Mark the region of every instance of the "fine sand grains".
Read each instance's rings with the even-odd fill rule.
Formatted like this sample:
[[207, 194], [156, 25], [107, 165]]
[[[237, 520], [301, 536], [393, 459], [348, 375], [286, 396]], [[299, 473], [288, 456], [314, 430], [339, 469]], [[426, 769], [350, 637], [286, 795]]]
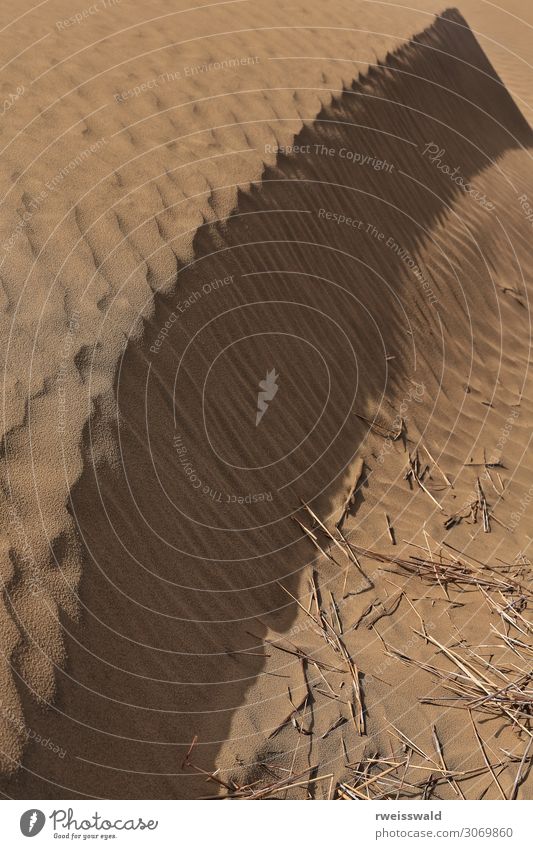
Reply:
[[76, 20], [62, 3], [46, 4], [46, 20], [25, 9], [24, 28], [13, 25], [6, 85], [12, 94], [1, 121], [4, 210], [1, 233], [4, 339], [3, 517], [0, 720], [3, 791], [17, 798], [85, 797], [166, 798], [227, 794], [238, 797], [427, 798], [522, 798], [529, 793], [531, 624], [527, 518], [531, 494], [529, 343], [530, 227], [521, 197], [533, 198], [530, 128], [518, 106], [530, 90], [503, 46], [475, 35], [457, 10], [433, 19], [438, 7], [410, 12], [363, 3], [230, 3], [186, 12], [158, 0], [148, 12], [118, 4]]

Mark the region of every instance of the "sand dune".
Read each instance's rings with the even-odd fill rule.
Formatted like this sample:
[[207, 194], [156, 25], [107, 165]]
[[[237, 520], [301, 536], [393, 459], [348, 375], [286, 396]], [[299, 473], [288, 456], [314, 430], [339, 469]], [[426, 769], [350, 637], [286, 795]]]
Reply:
[[[149, 27], [119, 3], [66, 26], [68, 7], [53, 6], [51, 35], [36, 54], [32, 85], [12, 105], [3, 128], [5, 216], [2, 224], [5, 354], [3, 462], [4, 522], [2, 638], [2, 790], [9, 797], [197, 798], [217, 791], [182, 760], [196, 735], [195, 764], [228, 780], [260, 775], [263, 761], [302, 771], [316, 764], [342, 782], [346, 760], [388, 749], [391, 722], [427, 752], [435, 725], [451, 769], [476, 770], [482, 759], [471, 727], [458, 709], [420, 702], [437, 692], [433, 674], [409, 662], [433, 663], [435, 645], [414, 634], [420, 616], [436, 641], [483, 647], [500, 621], [481, 593], [390, 574], [370, 557], [361, 557], [361, 569], [320, 556], [292, 518], [306, 501], [331, 529], [360, 470], [362, 478], [342, 531], [360, 547], [408, 558], [407, 540], [437, 553], [445, 540], [471, 562], [515, 564], [513, 581], [529, 584], [527, 513], [530, 474], [529, 291], [531, 274], [529, 200], [533, 206], [532, 133], [521, 104], [529, 91], [503, 47], [483, 45], [458, 11], [385, 9], [339, 2], [331, 4], [221, 4], [175, 18], [161, 2]], [[334, 593], [347, 649], [358, 665], [364, 701], [365, 735], [358, 734], [342, 695], [342, 673], [328, 675], [271, 645], [278, 639], [329, 665], [332, 653], [285, 590], [307, 603], [313, 573], [325, 608]], [[443, 521], [463, 507], [496, 451], [503, 468], [483, 486], [494, 514], [489, 534], [469, 517], [447, 531]], [[525, 739], [498, 716], [480, 726], [495, 763], [503, 749], [522, 755]], [[431, 451], [428, 492], [405, 481], [406, 451]], [[492, 777], [481, 772], [460, 785], [469, 798], [498, 796]], [[291, 710], [287, 687], [308, 733], [284, 721]], [[514, 762], [499, 775], [509, 792], [517, 770]], [[382, 436], [403, 421], [405, 443]], [[438, 795], [453, 797], [454, 787], [443, 782]], [[389, 517], [396, 544], [393, 548], [383, 514]], [[9, 58], [23, 48], [13, 39]], [[502, 647], [497, 663], [510, 662]]]

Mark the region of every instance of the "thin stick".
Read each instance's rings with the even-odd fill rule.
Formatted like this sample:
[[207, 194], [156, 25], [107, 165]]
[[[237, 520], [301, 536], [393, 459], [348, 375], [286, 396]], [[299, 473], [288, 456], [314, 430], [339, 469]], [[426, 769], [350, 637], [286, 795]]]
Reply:
[[529, 751], [533, 742], [533, 738], [530, 738], [526, 747], [518, 768], [516, 777], [513, 786], [510, 798], [513, 800], [517, 799], [518, 790], [520, 786], [522, 773], [523, 768], [529, 754]]
[[361, 790], [371, 785], [380, 779], [384, 776], [397, 769], [397, 766], [393, 766], [370, 778], [361, 784], [356, 788], [344, 782], [343, 785], [354, 792], [359, 794]]
[[387, 513], [385, 511], [385, 518], [387, 531], [391, 542], [394, 546], [396, 543], [394, 531], [391, 525], [390, 519]]
[[477, 730], [471, 711], [469, 711], [470, 720], [481, 752], [485, 763], [492, 776], [494, 782], [498, 788], [498, 789], [503, 800], [508, 800], [497, 778], [492, 765], [488, 759], [480, 736]]
[[[423, 750], [414, 743], [402, 732], [397, 728], [394, 724], [390, 723], [391, 727], [396, 731], [399, 736], [400, 741], [405, 745], [406, 744], [424, 759], [435, 765], [434, 766], [438, 769], [440, 768], [431, 757], [426, 754]], [[388, 734], [391, 734], [390, 729]]]
[[[434, 745], [441, 764], [446, 773], [450, 773], [444, 759], [443, 749], [436, 730], [436, 728], [433, 724], [432, 729]], [[466, 800], [457, 782], [452, 778], [448, 778], [450, 785], [457, 796], [461, 796], [462, 800]]]
[[449, 479], [443, 471], [437, 462], [433, 457], [425, 445], [421, 443], [422, 447], [430, 459], [441, 474], [444, 480], [449, 487], [453, 489], [453, 485]]

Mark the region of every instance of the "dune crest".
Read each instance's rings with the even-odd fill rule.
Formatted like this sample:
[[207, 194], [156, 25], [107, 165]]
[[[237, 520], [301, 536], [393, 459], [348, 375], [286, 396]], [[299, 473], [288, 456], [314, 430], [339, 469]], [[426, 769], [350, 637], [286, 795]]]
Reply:
[[[434, 400], [446, 422], [462, 406], [465, 381], [489, 389], [495, 363], [520, 384], [509, 363], [498, 364], [500, 337], [478, 342], [500, 310], [519, 311], [515, 300], [500, 301], [500, 289], [515, 289], [530, 230], [513, 187], [533, 197], [529, 157], [532, 132], [460, 13], [451, 9], [397, 50], [377, 39], [383, 60], [356, 71], [323, 59], [295, 72], [293, 80], [258, 103], [257, 86], [280, 81], [264, 60], [239, 65], [240, 93], [224, 98], [215, 129], [211, 109], [202, 105], [200, 77], [216, 62], [250, 51], [250, 37], [233, 36], [222, 52], [212, 51], [193, 77], [191, 114], [174, 128], [178, 140], [191, 116], [202, 125], [184, 150], [165, 139], [174, 119], [163, 107], [169, 84], [159, 66], [117, 85], [113, 119], [121, 129], [118, 155], [103, 120], [85, 127], [88, 152], [71, 171], [93, 181], [95, 191], [74, 201], [62, 194], [54, 208], [25, 191], [18, 199], [31, 219], [5, 255], [6, 322], [20, 331], [10, 344], [4, 371], [10, 379], [3, 449], [8, 517], [2, 566], [5, 594], [1, 633], [5, 654], [4, 771], [17, 768], [29, 728], [61, 746], [64, 757], [37, 743], [28, 743], [21, 769], [4, 783], [11, 796], [79, 796], [194, 797], [204, 792], [203, 780], [179, 767], [194, 734], [202, 741], [200, 763], [208, 770], [217, 760], [230, 772], [239, 756], [250, 762], [262, 748], [258, 741], [286, 709], [285, 690], [264, 684], [269, 666], [260, 642], [274, 627], [282, 634], [299, 625], [279, 583], [298, 593], [312, 553], [289, 519], [303, 498], [328, 515], [338, 510], [360, 456], [370, 468], [380, 447], [362, 419], [395, 409], [413, 385], [424, 388], [421, 399], [411, 399], [413, 425], [422, 434], [435, 420]], [[308, 51], [310, 36], [255, 34], [258, 57], [273, 49]], [[310, 39], [327, 56], [353, 50], [353, 33], [319, 29]], [[384, 504], [399, 497], [399, 479], [387, 482], [390, 464], [377, 465], [367, 492], [376, 487]], [[348, 525], [375, 540], [376, 519], [359, 503]], [[458, 465], [469, 440], [460, 429], [449, 461]], [[35, 317], [31, 292], [39, 284], [48, 292], [40, 313]], [[511, 249], [497, 213], [505, 208], [515, 237]], [[412, 514], [423, 524], [432, 505], [417, 499]], [[351, 4], [337, 3], [332, 12], [344, 21]], [[144, 109], [155, 104], [160, 116], [148, 122]], [[521, 432], [515, 429], [506, 449], [518, 446]], [[187, 156], [199, 161], [181, 175]], [[243, 69], [255, 76], [253, 85], [243, 81]], [[376, 661], [368, 649], [367, 676]], [[274, 371], [277, 391], [264, 379]], [[128, 104], [128, 127], [119, 111]], [[219, 9], [221, 28], [230, 13]]]

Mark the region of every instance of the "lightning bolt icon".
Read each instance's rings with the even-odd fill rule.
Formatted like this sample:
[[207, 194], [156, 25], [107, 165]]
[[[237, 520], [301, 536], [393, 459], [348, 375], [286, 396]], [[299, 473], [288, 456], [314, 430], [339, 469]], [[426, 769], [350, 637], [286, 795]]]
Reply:
[[273, 400], [279, 388], [276, 382], [279, 376], [274, 369], [267, 372], [266, 378], [259, 382], [259, 388], [256, 419], [256, 428], [268, 408], [268, 403]]
[[34, 811], [31, 815], [29, 822], [28, 831], [30, 834], [37, 820], [37, 813]]

